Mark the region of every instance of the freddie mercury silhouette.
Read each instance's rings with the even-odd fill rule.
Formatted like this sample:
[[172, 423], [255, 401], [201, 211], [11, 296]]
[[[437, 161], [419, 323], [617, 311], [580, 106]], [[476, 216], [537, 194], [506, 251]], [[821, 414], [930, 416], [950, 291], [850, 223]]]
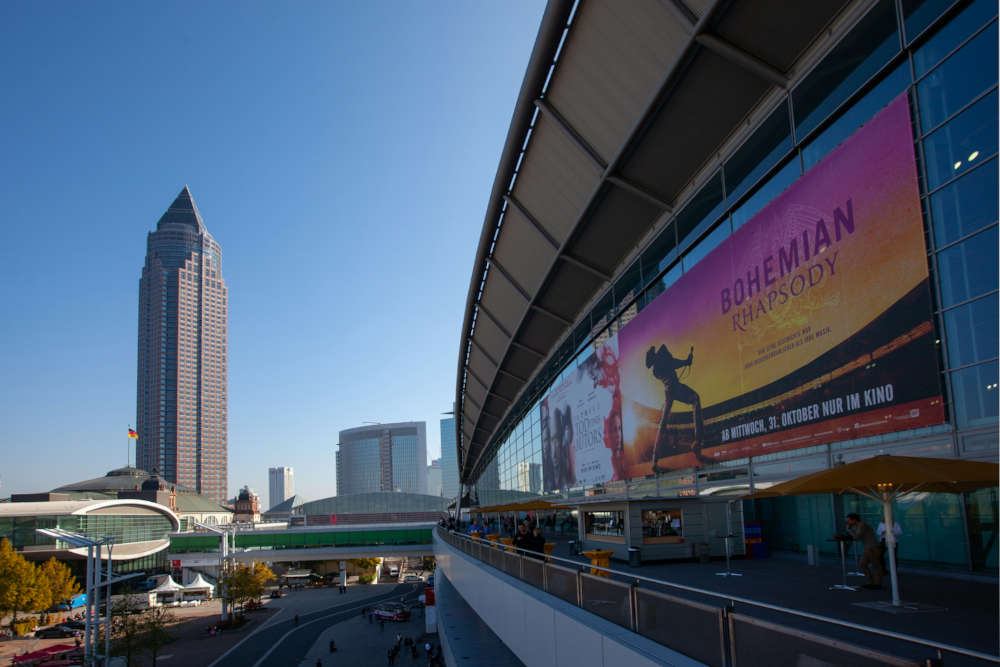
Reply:
[[694, 438], [691, 449], [699, 461], [705, 461], [701, 454], [703, 426], [700, 397], [694, 390], [680, 381], [675, 370], [679, 368], [691, 366], [693, 359], [693, 345], [686, 359], [675, 359], [664, 344], [657, 349], [652, 345], [646, 353], [646, 367], [652, 369], [652, 375], [663, 383], [665, 394], [663, 411], [658, 430], [652, 456], [653, 472], [658, 473], [667, 470], [658, 466], [658, 459], [667, 454], [660, 451], [667, 449], [667, 444], [670, 437], [668, 424], [674, 400], [693, 406]]

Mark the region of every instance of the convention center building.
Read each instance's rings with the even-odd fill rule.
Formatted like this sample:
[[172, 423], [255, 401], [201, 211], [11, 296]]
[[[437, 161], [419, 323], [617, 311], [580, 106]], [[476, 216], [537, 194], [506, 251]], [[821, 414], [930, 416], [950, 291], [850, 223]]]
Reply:
[[[719, 555], [724, 534], [739, 533], [735, 553], [744, 553], [744, 526], [755, 525], [768, 551], [835, 553], [834, 535], [851, 511], [877, 526], [882, 509], [873, 499], [850, 493], [730, 501], [794, 477], [881, 454], [998, 461], [998, 31], [995, 0], [633, 1], [628, 3], [551, 0], [546, 7], [499, 163], [472, 269], [458, 355], [455, 420], [462, 508], [475, 507], [491, 492], [516, 491], [571, 507], [584, 547], [610, 549], [618, 559], [637, 547], [643, 560], [691, 557], [699, 541]], [[898, 498], [899, 561], [907, 566], [997, 571], [997, 487], [963, 494], [913, 493]]]

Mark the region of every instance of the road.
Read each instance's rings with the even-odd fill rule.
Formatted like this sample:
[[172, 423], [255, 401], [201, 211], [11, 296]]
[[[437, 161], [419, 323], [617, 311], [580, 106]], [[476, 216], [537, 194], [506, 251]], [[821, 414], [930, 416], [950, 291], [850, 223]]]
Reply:
[[[321, 597], [299, 594], [283, 599], [288, 601], [274, 618], [214, 662], [210, 667], [265, 667], [295, 665], [300, 663], [321, 634], [330, 627], [353, 617], [360, 617], [360, 609], [384, 601], [398, 601], [402, 595], [409, 601], [415, 600], [422, 590], [422, 584], [398, 584], [391, 587], [378, 586], [385, 591], [371, 590], [375, 594], [358, 597], [331, 605], [340, 596], [334, 593], [335, 589], [324, 589], [315, 593], [333, 593]], [[295, 626], [294, 617], [298, 613], [299, 623]]]

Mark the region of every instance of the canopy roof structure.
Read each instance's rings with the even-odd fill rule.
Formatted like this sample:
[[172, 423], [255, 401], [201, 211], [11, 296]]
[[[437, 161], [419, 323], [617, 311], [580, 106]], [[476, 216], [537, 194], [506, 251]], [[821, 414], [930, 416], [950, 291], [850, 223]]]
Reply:
[[768, 101], [788, 88], [816, 62], [816, 55], [867, 3], [831, 0], [790, 3], [777, 0], [672, 0], [622, 3], [549, 0], [523, 81], [489, 200], [469, 286], [459, 349], [456, 385], [456, 434], [461, 482], [472, 484], [487, 464], [493, 450], [526, 406], [519, 402], [537, 397], [553, 378], [546, 365], [564, 363], [636, 300], [642, 283], [628, 266], [661, 231], [678, 222], [670, 216], [686, 204], [711, 170], [734, 151], [745, 130], [764, 115]]
[[540, 511], [562, 509], [571, 509], [571, 506], [556, 504], [543, 500], [534, 500], [525, 502], [504, 504], [470, 509], [474, 513], [491, 513], [513, 511]]
[[954, 459], [879, 455], [873, 457], [823, 470], [758, 491], [745, 498], [759, 498], [791, 495], [857, 493], [878, 499], [885, 491], [897, 495], [918, 491], [923, 492], [956, 493], [1000, 485], [1000, 466], [994, 463]]
[[191, 582], [183, 586], [184, 591], [203, 590], [213, 591], [215, 587], [214, 585], [204, 579], [201, 573], [198, 573], [195, 579]]
[[181, 591], [185, 588], [172, 579], [173, 578], [168, 574], [158, 586], [150, 591], [153, 593], [163, 593]]

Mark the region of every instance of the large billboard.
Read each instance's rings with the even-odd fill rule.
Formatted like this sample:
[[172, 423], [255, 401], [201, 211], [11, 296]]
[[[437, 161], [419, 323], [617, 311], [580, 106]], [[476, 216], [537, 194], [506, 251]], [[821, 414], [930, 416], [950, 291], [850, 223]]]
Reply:
[[[928, 271], [908, 102], [903, 94], [698, 263], [618, 333], [623, 472], [626, 477], [940, 423], [944, 420], [931, 313]], [[551, 398], [577, 391], [564, 385], [550, 394]]]
[[612, 338], [590, 355], [561, 383], [550, 392], [540, 404], [543, 484], [546, 491], [595, 484], [624, 478], [621, 414], [620, 377], [618, 367], [618, 346], [616, 336]]

